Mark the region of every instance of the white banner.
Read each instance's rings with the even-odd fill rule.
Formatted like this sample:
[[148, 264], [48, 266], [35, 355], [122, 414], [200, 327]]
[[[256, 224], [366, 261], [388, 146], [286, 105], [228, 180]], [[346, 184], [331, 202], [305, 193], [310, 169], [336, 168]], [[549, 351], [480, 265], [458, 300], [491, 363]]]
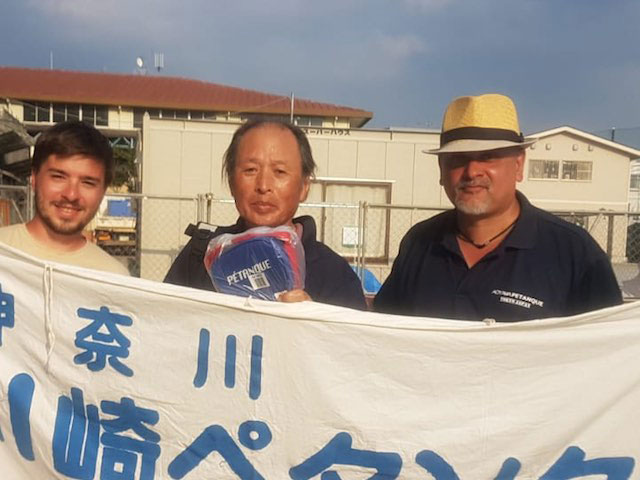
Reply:
[[289, 305], [244, 299], [41, 262], [4, 247], [0, 251], [0, 478], [5, 479], [291, 479], [295, 480], [426, 479], [510, 479], [631, 478], [640, 455], [640, 367], [640, 307], [632, 304], [569, 318], [509, 324], [452, 321], [373, 314], [311, 303]]

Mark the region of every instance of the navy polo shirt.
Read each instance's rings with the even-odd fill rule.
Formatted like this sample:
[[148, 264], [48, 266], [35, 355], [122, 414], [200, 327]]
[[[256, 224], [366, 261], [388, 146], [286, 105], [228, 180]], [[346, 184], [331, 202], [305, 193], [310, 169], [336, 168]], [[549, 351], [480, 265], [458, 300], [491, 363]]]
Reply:
[[374, 310], [382, 312], [455, 319], [478, 320], [489, 318], [506, 322], [576, 314], [622, 303], [621, 293], [610, 263], [605, 253], [585, 230], [531, 205], [521, 192], [516, 192], [521, 208], [520, 216], [511, 232], [494, 251], [490, 252], [471, 268], [467, 266], [456, 240], [456, 210], [448, 211], [415, 225], [404, 238], [391, 273], [375, 298]]

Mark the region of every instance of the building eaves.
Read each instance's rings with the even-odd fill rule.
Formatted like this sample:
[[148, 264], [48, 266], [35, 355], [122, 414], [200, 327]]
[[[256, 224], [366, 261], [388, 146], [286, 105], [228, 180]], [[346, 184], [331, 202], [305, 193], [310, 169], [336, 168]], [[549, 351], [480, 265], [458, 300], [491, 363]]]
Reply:
[[[289, 97], [190, 79], [149, 75], [135, 75], [5, 67], [0, 67], [0, 97], [14, 99], [137, 107], [212, 111], [238, 113], [263, 113], [289, 115], [291, 102]], [[356, 108], [296, 98], [294, 102], [294, 115], [301, 115], [349, 118], [361, 126], [374, 116], [371, 112]]]
[[534, 138], [539, 140], [546, 137], [563, 133], [568, 133], [573, 135], [618, 151], [628, 155], [631, 159], [640, 158], [640, 150], [635, 149], [619, 143], [605, 139], [599, 136], [568, 126], [562, 126], [529, 135], [526, 138]]

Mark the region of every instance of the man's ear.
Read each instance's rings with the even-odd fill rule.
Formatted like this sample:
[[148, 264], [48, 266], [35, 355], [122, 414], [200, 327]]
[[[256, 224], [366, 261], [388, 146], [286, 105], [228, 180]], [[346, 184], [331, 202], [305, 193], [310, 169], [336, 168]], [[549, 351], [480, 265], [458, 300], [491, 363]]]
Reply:
[[522, 149], [520, 153], [517, 156], [515, 160], [516, 162], [516, 181], [518, 182], [522, 182], [524, 177], [524, 169], [526, 154], [524, 149]]
[[232, 196], [233, 197], [235, 198], [234, 190], [233, 177], [228, 177], [228, 184], [229, 190]]
[[303, 183], [299, 199], [299, 202], [302, 203], [307, 199], [309, 192], [311, 184], [311, 177], [307, 177], [303, 179]]

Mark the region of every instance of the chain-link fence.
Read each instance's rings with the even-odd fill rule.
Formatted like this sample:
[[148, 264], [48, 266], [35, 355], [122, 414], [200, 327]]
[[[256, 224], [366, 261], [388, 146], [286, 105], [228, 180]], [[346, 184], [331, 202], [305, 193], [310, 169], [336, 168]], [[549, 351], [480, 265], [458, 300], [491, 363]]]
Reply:
[[[189, 239], [183, 232], [190, 223], [205, 222], [213, 226], [234, 224], [238, 215], [233, 200], [215, 198], [211, 193], [192, 196], [174, 196], [110, 193], [105, 197], [96, 216], [87, 228], [87, 236], [109, 253], [126, 265], [132, 275], [159, 281], [163, 279], [170, 266]], [[309, 203], [300, 205], [297, 215], [310, 215], [315, 219], [317, 238], [346, 259], [361, 276], [365, 291], [373, 295], [387, 277], [397, 254], [400, 242], [410, 227], [443, 211], [437, 208], [361, 203], [357, 204]], [[601, 211], [551, 212], [587, 230], [611, 259], [618, 280], [626, 298], [640, 298], [640, 213]], [[30, 187], [0, 185], [0, 226], [28, 221], [33, 215], [33, 202]]]
[[88, 230], [97, 244], [125, 265], [132, 275], [158, 281], [162, 281], [171, 264], [189, 238], [183, 234], [189, 223], [196, 223], [204, 219], [203, 196], [174, 196], [131, 194], [108, 194], [103, 201], [98, 212], [89, 226]]
[[[192, 197], [179, 197], [132, 194], [109, 194], [89, 227], [96, 243], [127, 266], [132, 275], [153, 280], [161, 281], [177, 256], [189, 239], [184, 233], [190, 223], [206, 222], [211, 228], [236, 223], [238, 216], [234, 201], [230, 199], [218, 199], [209, 194], [203, 194]], [[362, 205], [318, 203], [301, 204], [297, 214], [312, 216], [315, 220], [317, 238], [349, 261], [353, 266], [362, 264], [361, 247], [363, 243], [360, 238]]]
[[371, 286], [364, 285], [367, 293], [374, 294], [379, 284], [383, 283], [390, 271], [398, 251], [401, 240], [411, 227], [417, 223], [427, 219], [444, 211], [443, 209], [415, 207], [411, 206], [398, 206], [382, 204], [365, 204], [361, 205], [363, 210], [362, 258], [360, 266], [361, 270], [361, 278], [365, 278], [366, 272], [370, 272], [375, 280]]

